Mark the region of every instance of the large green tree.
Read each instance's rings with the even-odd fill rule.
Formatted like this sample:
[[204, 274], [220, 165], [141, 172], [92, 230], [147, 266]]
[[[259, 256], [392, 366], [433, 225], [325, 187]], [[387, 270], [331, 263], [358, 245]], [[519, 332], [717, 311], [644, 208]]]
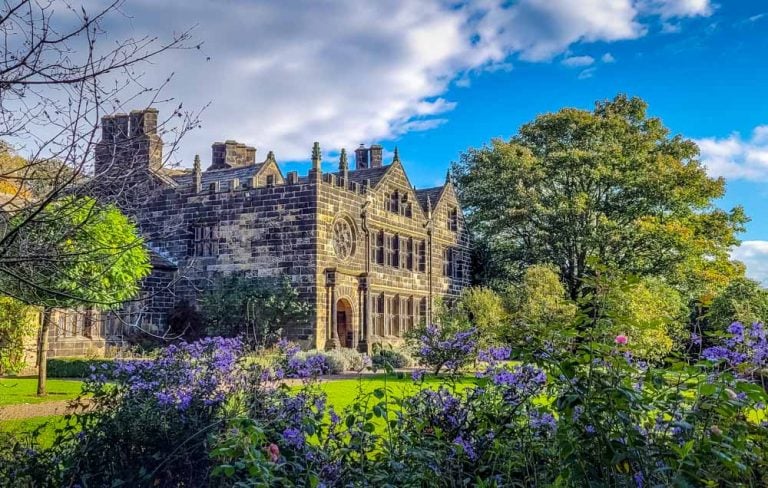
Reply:
[[748, 220], [739, 206], [727, 212], [716, 207], [713, 202], [724, 194], [724, 180], [709, 177], [698, 159], [699, 151], [695, 143], [680, 136], [672, 136], [660, 119], [648, 116], [645, 101], [620, 95], [612, 100], [598, 102], [592, 111], [568, 108], [540, 116], [524, 126], [508, 141], [494, 139], [489, 146], [468, 150], [451, 169], [473, 233], [494, 263], [493, 273], [485, 279], [508, 281], [532, 264], [547, 263], [556, 265], [572, 299], [582, 296], [584, 279], [592, 274], [595, 261], [624, 273], [640, 276], [660, 276], [685, 293], [687, 299], [699, 299], [718, 290], [743, 272], [743, 266], [729, 260], [729, 247], [739, 243], [735, 236]]
[[38, 394], [45, 395], [47, 341], [53, 308], [87, 306], [103, 309], [114, 308], [137, 295], [140, 281], [150, 273], [149, 255], [134, 223], [112, 205], [100, 205], [90, 197], [66, 197], [50, 204], [40, 211], [16, 214], [11, 221], [11, 227], [20, 230], [14, 233], [11, 243], [12, 255], [25, 257], [17, 260], [6, 259], [0, 266], [0, 292], [29, 304], [43, 307], [43, 317], [38, 343], [39, 381]]

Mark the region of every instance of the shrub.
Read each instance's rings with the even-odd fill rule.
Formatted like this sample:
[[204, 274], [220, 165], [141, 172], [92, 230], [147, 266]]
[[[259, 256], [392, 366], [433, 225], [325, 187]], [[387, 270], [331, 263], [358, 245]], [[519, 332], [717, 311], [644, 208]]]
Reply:
[[274, 345], [280, 337], [282, 330], [286, 325], [306, 320], [310, 306], [299, 298], [298, 292], [287, 278], [283, 279], [249, 277], [242, 274], [232, 274], [218, 280], [211, 289], [201, 298], [201, 311], [209, 334], [233, 337], [239, 335], [249, 342], [264, 347]]
[[704, 331], [704, 339], [711, 344], [718, 341], [712, 340], [708, 336], [721, 331], [733, 322], [738, 322], [750, 324], [756, 322], [768, 322], [768, 290], [764, 288], [757, 282], [753, 280], [744, 278], [734, 280], [718, 295], [713, 299], [706, 315], [706, 327]]
[[36, 320], [37, 314], [34, 309], [13, 298], [5, 297], [0, 297], [0, 375], [19, 373], [26, 365], [25, 342], [33, 344], [38, 324]]
[[70, 358], [52, 358], [47, 360], [47, 376], [51, 378], [75, 378], [84, 379], [93, 374], [94, 370], [98, 370], [111, 377], [111, 373], [114, 368], [115, 363], [114, 359], [71, 358]]
[[473, 361], [477, 344], [476, 339], [477, 329], [471, 328], [464, 330], [456, 330], [451, 327], [442, 327], [435, 325], [429, 325], [414, 329], [413, 333], [409, 335], [409, 340], [413, 346], [414, 354], [421, 365], [431, 367], [436, 375], [443, 368], [454, 374], [467, 364]]
[[346, 367], [346, 361], [345, 357], [338, 353], [331, 351], [310, 350], [297, 353], [288, 363], [288, 367], [285, 374], [289, 377], [296, 377], [300, 376], [300, 371], [307, 368], [318, 371], [318, 375], [338, 374], [344, 371]]
[[371, 362], [374, 369], [396, 369], [405, 368], [413, 366], [414, 361], [412, 357], [405, 351], [392, 348], [379, 348], [371, 357]]
[[501, 294], [510, 319], [499, 332], [499, 341], [521, 349], [530, 348], [532, 342], [542, 347], [546, 345], [562, 348], [568, 347], [576, 333], [573, 323], [577, 310], [576, 304], [567, 297], [566, 290], [555, 267], [544, 265], [533, 265], [526, 269], [519, 283], [508, 286]]

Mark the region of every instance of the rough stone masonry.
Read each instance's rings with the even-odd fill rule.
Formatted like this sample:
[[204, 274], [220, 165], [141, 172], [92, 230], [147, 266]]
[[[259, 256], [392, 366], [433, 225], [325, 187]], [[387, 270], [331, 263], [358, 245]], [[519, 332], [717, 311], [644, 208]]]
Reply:
[[315, 142], [311, 155], [312, 167], [305, 177], [293, 172], [283, 175], [271, 151], [258, 163], [255, 148], [231, 140], [213, 144], [210, 164], [204, 172], [199, 156], [195, 158], [193, 171], [173, 172], [162, 170], [163, 142], [158, 134], [158, 111], [150, 109], [102, 118], [102, 138], [96, 149], [96, 175], [114, 183], [119, 203], [136, 219], [152, 253], [153, 274], [143, 283], [142, 299], [125, 306], [110, 330], [119, 333], [117, 324], [139, 324], [142, 329], [161, 331], [167, 327], [168, 314], [183, 300], [192, 303], [220, 275], [238, 272], [261, 277], [288, 277], [313, 310], [308, 322], [289, 326], [284, 334], [306, 347], [326, 348], [347, 347], [369, 350], [373, 344], [398, 342], [405, 332], [422, 321], [429, 321], [437, 299], [454, 300], [470, 279], [468, 237], [457, 196], [449, 180], [441, 187], [416, 190], [409, 182], [396, 149], [391, 164], [384, 164], [382, 145], [361, 146], [354, 151], [355, 167], [350, 169], [346, 152], [342, 148], [336, 172], [322, 173], [320, 146]]

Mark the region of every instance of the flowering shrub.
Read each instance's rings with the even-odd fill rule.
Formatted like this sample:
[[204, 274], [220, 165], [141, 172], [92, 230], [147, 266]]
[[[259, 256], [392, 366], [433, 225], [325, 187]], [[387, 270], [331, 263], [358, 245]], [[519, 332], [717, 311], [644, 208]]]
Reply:
[[727, 329], [727, 336], [720, 345], [710, 347], [703, 350], [701, 356], [707, 360], [724, 362], [745, 378], [759, 378], [763, 381], [768, 367], [768, 342], [764, 325], [760, 322], [755, 322], [748, 329], [741, 322], [733, 322]]
[[[476, 353], [483, 366], [474, 380], [453, 375], [437, 385], [418, 370], [413, 376], [419, 390], [401, 399], [386, 387], [370, 391], [360, 388], [357, 399], [343, 411], [335, 411], [314, 379], [324, 370], [319, 360], [297, 362], [298, 351], [290, 343], [281, 343], [282, 355], [269, 370], [242, 368], [240, 343], [217, 338], [168, 349], [155, 360], [121, 369], [113, 388], [105, 386], [98, 369], [92, 381], [97, 411], [80, 418], [80, 434], [65, 435], [53, 450], [29, 453], [21, 449], [0, 450], [0, 475], [39, 485], [68, 486], [99, 486], [114, 484], [165, 486], [483, 486], [490, 487], [513, 486], [765, 486], [768, 479], [768, 426], [765, 419], [766, 390], [733, 374], [743, 362], [709, 362], [658, 368], [630, 355], [632, 337], [613, 337], [603, 342], [585, 340], [565, 355], [531, 352], [529, 363], [510, 362], [510, 348], [492, 348]], [[470, 335], [449, 334], [433, 343], [451, 345], [449, 360], [465, 363], [475, 354]], [[752, 347], [744, 356], [753, 358], [761, 343], [760, 331], [732, 329], [732, 348]], [[305, 380], [300, 390], [291, 389], [278, 381], [290, 374]]]
[[442, 328], [436, 325], [429, 325], [414, 330], [410, 337], [410, 341], [413, 345], [414, 355], [422, 365], [431, 367], [437, 375], [443, 367], [454, 374], [464, 366], [473, 360], [477, 345], [477, 328], [456, 331], [451, 328]]

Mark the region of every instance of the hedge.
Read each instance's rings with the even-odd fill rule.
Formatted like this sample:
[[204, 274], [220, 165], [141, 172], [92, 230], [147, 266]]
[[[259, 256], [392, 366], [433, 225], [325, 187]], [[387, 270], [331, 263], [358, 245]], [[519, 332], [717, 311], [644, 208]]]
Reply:
[[79, 378], [84, 379], [93, 372], [92, 367], [101, 369], [103, 365], [107, 365], [106, 371], [111, 371], [114, 360], [101, 358], [51, 358], [47, 360], [47, 377], [52, 378]]

